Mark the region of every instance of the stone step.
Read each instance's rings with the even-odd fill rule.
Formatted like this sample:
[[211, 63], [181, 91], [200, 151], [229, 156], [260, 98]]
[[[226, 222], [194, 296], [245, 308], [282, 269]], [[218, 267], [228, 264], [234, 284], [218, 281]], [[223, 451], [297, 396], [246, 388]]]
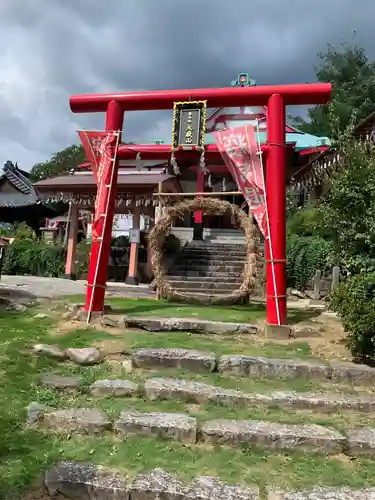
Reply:
[[[188, 252], [200, 254], [200, 253], [205, 254], [209, 254], [213, 253], [218, 254], [241, 254], [246, 255], [247, 250], [245, 244], [240, 248], [232, 247], [229, 245], [225, 245], [222, 247], [216, 245], [212, 246], [197, 246], [199, 247], [187, 245], [183, 249], [184, 252]], [[259, 244], [255, 246], [258, 251], [264, 251], [265, 247], [264, 244]]]
[[[181, 401], [200, 404], [204, 402], [210, 402], [219, 406], [232, 407], [251, 407], [255, 405], [261, 405], [273, 408], [286, 408], [316, 410], [320, 412], [351, 411], [369, 413], [375, 411], [375, 397], [364, 394], [324, 393], [318, 392], [274, 391], [263, 393], [245, 393], [237, 390], [228, 389], [190, 380], [159, 377], [147, 379], [143, 382], [137, 382], [126, 379], [100, 379], [91, 384], [88, 390], [91, 396], [98, 398], [110, 398], [143, 397], [150, 401], [163, 400]], [[74, 383], [75, 388], [85, 392], [82, 380], [77, 377], [65, 377], [48, 374], [41, 377], [41, 385], [54, 390], [70, 392], [70, 384]]]
[[198, 270], [196, 265], [193, 270], [190, 266], [186, 266], [180, 267], [176, 266], [169, 271], [172, 276], [179, 276], [185, 279], [200, 277], [212, 278], [214, 279], [223, 280], [226, 278], [241, 278], [242, 282], [243, 269], [236, 271], [219, 271], [207, 269], [205, 266], [200, 266]]
[[226, 265], [230, 266], [239, 265], [243, 266], [245, 262], [245, 259], [236, 259], [224, 258], [221, 256], [216, 257], [210, 256], [202, 258], [201, 257], [197, 258], [192, 258], [181, 255], [177, 261], [178, 265], [189, 265], [222, 266]]
[[204, 255], [202, 256], [213, 255], [221, 255], [225, 256], [228, 255], [241, 256], [246, 256], [246, 249], [244, 248], [240, 250], [233, 250], [229, 248], [191, 248], [188, 246], [183, 249], [183, 254], [190, 254], [195, 256]]
[[241, 420], [233, 420], [217, 419], [219, 420], [209, 421], [204, 424], [200, 430], [203, 442], [215, 445], [254, 445], [261, 448], [266, 448], [274, 450], [290, 450], [306, 452], [329, 454], [335, 454], [343, 452], [346, 442], [345, 437], [337, 431], [328, 427], [324, 427], [316, 424], [308, 424], [304, 425], [272, 423], [263, 421]]
[[244, 244], [217, 243], [212, 243], [200, 241], [192, 241], [187, 244], [185, 248], [188, 249], [206, 249], [210, 250], [212, 249], [232, 251], [242, 251], [246, 248]]
[[[199, 280], [200, 283], [217, 283], [219, 278], [220, 281], [225, 280], [226, 283], [232, 283], [241, 284], [242, 282], [242, 278], [240, 277], [227, 277], [223, 274], [222, 274], [217, 277], [213, 276], [205, 277], [200, 277]], [[186, 276], [184, 277], [176, 275], [174, 276], [168, 276], [168, 281], [172, 282], [176, 281], [180, 281], [193, 282], [197, 280], [197, 276]]]
[[140, 328], [149, 331], [157, 332], [160, 331], [186, 331], [196, 333], [233, 335], [244, 334], [256, 334], [259, 330], [259, 326], [250, 323], [232, 322], [213, 321], [194, 318], [170, 318], [144, 317], [124, 316], [123, 321], [126, 328]]
[[194, 296], [198, 298], [204, 299], [205, 297], [209, 298], [215, 296], [213, 297], [224, 295], [228, 295], [232, 293], [238, 288], [237, 284], [235, 287], [231, 288], [215, 289], [193, 288], [180, 287], [174, 286], [175, 290], [190, 296]]
[[173, 287], [178, 290], [185, 290], [193, 293], [197, 290], [208, 293], [220, 293], [224, 289], [226, 294], [228, 290], [232, 291], [237, 289], [242, 282], [242, 279], [237, 282], [231, 283], [226, 280], [224, 281], [210, 281], [212, 282], [204, 281], [189, 281], [179, 279], [181, 280], [173, 280]]
[[157, 349], [147, 348], [134, 350], [132, 358], [135, 367], [144, 368], [175, 368], [196, 371], [217, 371], [225, 375], [258, 378], [306, 379], [329, 380], [335, 383], [351, 384], [355, 386], [373, 386], [375, 382], [375, 368], [364, 365], [360, 365], [348, 362], [321, 363], [307, 360], [284, 359], [239, 355], [222, 355], [217, 361], [214, 353], [185, 349], [161, 348]]
[[163, 413], [159, 412], [147, 413], [143, 413], [136, 411], [123, 411], [114, 425], [114, 429], [117, 435], [125, 438], [131, 435], [140, 435], [148, 437], [153, 437], [163, 439], [170, 439], [183, 442], [187, 444], [193, 444], [197, 442], [197, 419], [182, 413]]
[[69, 500], [85, 499], [112, 500], [220, 500], [260, 500], [259, 488], [255, 486], [233, 485], [227, 485], [218, 478], [212, 477], [197, 477], [190, 483], [184, 483], [175, 475], [170, 474], [161, 469], [155, 469], [136, 476], [131, 480], [117, 471], [95, 465], [69, 461], [64, 461], [47, 470], [44, 475], [44, 485], [49, 495], [54, 498], [58, 493]]
[[244, 393], [240, 391], [221, 388], [194, 381], [166, 378], [152, 378], [145, 381], [142, 392], [148, 400], [177, 400], [200, 404], [204, 402], [211, 402], [220, 406], [237, 407], [249, 407], [260, 404], [274, 408], [290, 408], [316, 410], [330, 412], [348, 410], [362, 412], [371, 412], [375, 410], [375, 396], [371, 397], [366, 394], [360, 395], [354, 395], [331, 393], [301, 393], [294, 391], [275, 391], [262, 394], [256, 393]]
[[216, 365], [216, 357], [214, 353], [180, 348], [161, 348], [157, 349], [149, 348], [142, 348], [134, 351], [132, 356], [132, 360], [135, 367], [140, 368], [177, 368], [187, 370], [193, 370], [196, 372], [214, 372]]
[[102, 410], [95, 408], [71, 408], [58, 410], [45, 408], [40, 411], [35, 423], [45, 429], [49, 429], [60, 433], [101, 434], [107, 431], [112, 431], [121, 439], [126, 439], [130, 436], [137, 435], [144, 437], [153, 437], [159, 439], [170, 439], [191, 445], [200, 442], [216, 445], [237, 446], [249, 445], [259, 448], [329, 454], [347, 453], [352, 456], [375, 456], [375, 429], [366, 427], [350, 430], [345, 436], [332, 428], [315, 424], [284, 424], [264, 421], [248, 420], [234, 420], [220, 419], [208, 421], [199, 424], [196, 419], [187, 414], [162, 412], [143, 413], [135, 410], [124, 410], [118, 419], [111, 421]]
[[171, 275], [175, 271], [179, 271], [188, 272], [192, 271], [199, 272], [209, 272], [232, 273], [243, 273], [244, 267], [244, 263], [237, 263], [232, 265], [224, 264], [220, 265], [216, 264], [202, 265], [200, 262], [199, 264], [195, 263], [194, 265], [183, 262], [178, 261], [171, 269]]
[[[161, 469], [155, 469], [136, 476], [131, 480], [124, 474], [103, 466], [70, 461], [64, 461], [55, 465], [44, 473], [43, 482], [48, 494], [53, 497], [59, 494], [70, 500], [77, 500], [77, 498], [90, 498], [114, 500], [203, 500], [260, 500], [260, 492], [258, 486], [232, 485], [225, 484], [217, 477], [197, 477], [190, 483], [182, 482], [180, 478]], [[345, 487], [320, 487], [314, 489], [296, 490], [281, 490], [274, 487], [268, 487], [262, 497], [265, 500], [373, 500], [375, 496], [375, 488], [354, 489]]]

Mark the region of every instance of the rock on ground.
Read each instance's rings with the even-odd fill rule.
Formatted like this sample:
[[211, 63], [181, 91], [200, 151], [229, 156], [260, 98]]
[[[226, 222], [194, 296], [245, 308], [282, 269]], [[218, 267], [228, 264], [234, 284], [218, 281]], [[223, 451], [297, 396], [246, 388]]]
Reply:
[[197, 351], [195, 350], [175, 348], [162, 348], [158, 349], [146, 348], [136, 350], [133, 354], [132, 359], [135, 366], [141, 368], [157, 368], [161, 367], [168, 368], [186, 369], [198, 372], [213, 372], [216, 366], [216, 358], [214, 353]]
[[49, 344], [38, 344], [34, 345], [33, 350], [34, 354], [41, 355], [49, 356], [50, 357], [59, 360], [63, 360], [67, 359], [67, 355], [66, 351], [57, 346]]
[[115, 430], [121, 435], [125, 436], [131, 434], [135, 434], [170, 439], [187, 443], [196, 443], [197, 423], [196, 419], [187, 415], [180, 413], [162, 413], [158, 412], [150, 413], [141, 413], [137, 411], [125, 411], [121, 413], [119, 420], [115, 424]]
[[30, 403], [27, 409], [27, 423], [32, 424], [38, 423], [43, 417], [46, 412], [50, 412], [55, 410], [55, 408], [50, 407], [46, 405], [35, 402], [31, 402], [33, 403]]
[[66, 351], [68, 356], [70, 360], [78, 364], [83, 365], [89, 365], [96, 364], [102, 361], [102, 355], [98, 348], [92, 347], [88, 347], [86, 348], [70, 348]]

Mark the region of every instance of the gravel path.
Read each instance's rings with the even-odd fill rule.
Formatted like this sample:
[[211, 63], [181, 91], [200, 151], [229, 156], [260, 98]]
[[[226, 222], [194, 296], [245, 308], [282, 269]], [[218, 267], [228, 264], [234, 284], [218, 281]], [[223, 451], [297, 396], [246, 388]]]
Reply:
[[[2, 275], [0, 281], [0, 291], [6, 289], [12, 289], [29, 293], [41, 298], [54, 298], [71, 295], [85, 294], [86, 290], [85, 286], [86, 282], [81, 280], [77, 281], [73, 281], [59, 278], [49, 278], [29, 276], [12, 276]], [[108, 283], [107, 292], [107, 297], [140, 298], [151, 298], [155, 297], [155, 293], [151, 291], [147, 285], [131, 286], [120, 283]]]

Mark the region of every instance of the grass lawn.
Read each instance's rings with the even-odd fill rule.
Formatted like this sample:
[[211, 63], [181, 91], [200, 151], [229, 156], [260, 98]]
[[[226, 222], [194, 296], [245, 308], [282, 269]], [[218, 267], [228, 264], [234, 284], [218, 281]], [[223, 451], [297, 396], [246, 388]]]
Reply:
[[[122, 441], [109, 435], [98, 438], [50, 434], [25, 426], [26, 408], [32, 400], [61, 408], [71, 406], [102, 407], [115, 417], [122, 409], [134, 408], [144, 411], [184, 411], [196, 415], [201, 422], [210, 418], [260, 418], [282, 422], [316, 422], [341, 428], [368, 422], [366, 415], [323, 415], [263, 408], [232, 409], [217, 407], [213, 404], [189, 405], [175, 401], [151, 402], [140, 400], [95, 400], [83, 393], [76, 395], [58, 394], [39, 386], [39, 379], [45, 372], [82, 375], [86, 385], [98, 378], [116, 378], [108, 364], [87, 368], [60, 363], [47, 359], [34, 357], [29, 353], [32, 345], [39, 342], [79, 346], [88, 345], [111, 338], [129, 347], [177, 345], [194, 348], [204, 348], [220, 352], [234, 352], [234, 340], [201, 337], [185, 334], [153, 334], [134, 332], [114, 336], [92, 329], [77, 330], [66, 335], [56, 334], [55, 329], [58, 318], [53, 316], [42, 319], [34, 318], [36, 309], [24, 314], [3, 311], [0, 316], [0, 399], [0, 499], [13, 500], [33, 482], [45, 468], [59, 460], [71, 459], [112, 466], [131, 475], [156, 467], [160, 467], [188, 478], [198, 475], [216, 475], [231, 483], [236, 482], [261, 485], [272, 484], [282, 487], [308, 487], [314, 485], [348, 485], [356, 487], [375, 485], [375, 461], [364, 458], [350, 461], [342, 457], [326, 457], [307, 454], [260, 451], [252, 448], [233, 449], [224, 447], [209, 448], [200, 445], [186, 446], [173, 442], [135, 437]], [[189, 378], [224, 387], [236, 387], [245, 391], [263, 391], [277, 389], [314, 390], [325, 388], [318, 384], [298, 381], [239, 379], [212, 374], [202, 375], [174, 371], [156, 372], [140, 370], [129, 376], [137, 380], [159, 375]], [[284, 350], [284, 355], [305, 357], [311, 354], [303, 343], [279, 347], [275, 344], [264, 347], [269, 355], [279, 355]], [[239, 347], [242, 351], [247, 348], [244, 344]], [[140, 305], [146, 301], [135, 301]]]
[[[250, 323], [265, 319], [266, 315], [265, 305], [260, 303], [226, 306], [208, 306], [204, 305], [200, 306], [181, 303], [174, 303], [163, 300], [145, 299], [136, 299], [106, 298], [106, 304], [112, 306], [115, 312], [125, 315], [134, 316], [173, 317], [184, 317], [188, 318], [193, 317], [208, 320], [230, 322], [246, 322]], [[307, 320], [318, 316], [319, 312], [288, 309], [288, 319], [291, 324]], [[84, 303], [85, 299], [83, 295], [74, 295], [66, 298], [71, 302]]]

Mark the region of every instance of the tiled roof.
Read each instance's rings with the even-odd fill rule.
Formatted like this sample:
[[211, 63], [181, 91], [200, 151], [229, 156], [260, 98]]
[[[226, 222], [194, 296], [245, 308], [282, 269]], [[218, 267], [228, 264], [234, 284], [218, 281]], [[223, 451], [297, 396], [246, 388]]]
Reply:
[[19, 192], [9, 193], [0, 193], [0, 208], [13, 208], [33, 206], [39, 202], [38, 197], [32, 184], [27, 177], [27, 173], [18, 168], [17, 165], [14, 165], [9, 161], [5, 163], [0, 179], [6, 179]]
[[[84, 174], [69, 175], [46, 179], [38, 182], [34, 184], [37, 191], [46, 189], [77, 188], [89, 188], [96, 189], [96, 184], [93, 176], [91, 172], [88, 172]], [[118, 188], [124, 186], [128, 187], [131, 186], [135, 187], [139, 185], [151, 187], [155, 186], [159, 183], [164, 182], [170, 179], [174, 179], [175, 177], [171, 175], [158, 173], [159, 174], [152, 173], [142, 174], [140, 173], [124, 174], [119, 173], [117, 183]]]
[[33, 192], [33, 187], [31, 181], [25, 176], [26, 172], [24, 172], [15, 165], [14, 165], [9, 161], [5, 163], [1, 177], [1, 178], [5, 178], [21, 193], [27, 195]]
[[11, 208], [31, 206], [37, 204], [39, 200], [34, 190], [31, 194], [15, 193], [0, 193], [0, 208]]

